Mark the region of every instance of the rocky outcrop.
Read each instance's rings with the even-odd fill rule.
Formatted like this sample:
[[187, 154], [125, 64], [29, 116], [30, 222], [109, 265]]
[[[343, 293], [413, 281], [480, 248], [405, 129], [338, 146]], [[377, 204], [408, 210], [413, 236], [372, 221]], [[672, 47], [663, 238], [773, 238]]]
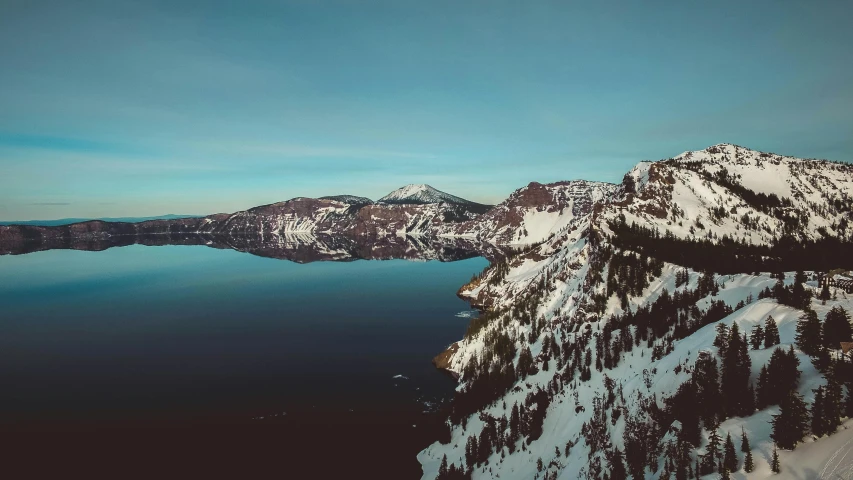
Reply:
[[457, 352], [459, 348], [458, 343], [453, 343], [444, 351], [432, 359], [432, 362], [436, 368], [443, 370], [451, 374], [454, 378], [458, 378], [458, 375], [455, 371], [451, 369], [451, 360]]

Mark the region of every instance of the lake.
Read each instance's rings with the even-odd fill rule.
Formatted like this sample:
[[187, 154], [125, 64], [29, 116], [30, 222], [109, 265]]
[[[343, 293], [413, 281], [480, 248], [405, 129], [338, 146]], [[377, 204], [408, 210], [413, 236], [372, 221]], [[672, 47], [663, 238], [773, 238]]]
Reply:
[[134, 245], [97, 251], [53, 250], [0, 257], [0, 431], [7, 440], [14, 440], [20, 456], [64, 455], [65, 461], [85, 467], [96, 460], [85, 452], [102, 451], [120, 468], [132, 463], [141, 447], [149, 466], [200, 457], [202, 465], [219, 468], [214, 452], [232, 453], [238, 473], [240, 463], [315, 462], [338, 457], [349, 470], [366, 468], [377, 458], [400, 478], [418, 478], [417, 451], [432, 441], [441, 415], [434, 413], [453, 395], [455, 381], [432, 366], [431, 359], [466, 331], [470, 306], [454, 295], [457, 289], [489, 264], [480, 257], [451, 262], [395, 260], [297, 263], [205, 246], [151, 246]]

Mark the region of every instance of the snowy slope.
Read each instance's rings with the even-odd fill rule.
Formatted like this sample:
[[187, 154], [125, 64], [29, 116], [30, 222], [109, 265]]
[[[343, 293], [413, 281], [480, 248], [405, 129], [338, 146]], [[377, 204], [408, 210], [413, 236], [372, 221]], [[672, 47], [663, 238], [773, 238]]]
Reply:
[[[561, 466], [554, 469], [560, 479], [581, 479], [581, 472], [588, 464], [589, 452], [580, 433], [582, 425], [590, 419], [591, 409], [577, 413], [576, 405], [590, 405], [594, 397], [602, 395], [604, 374], [616, 380], [627, 400], [625, 406], [629, 411], [637, 409], [636, 396], [663, 398], [672, 394], [679, 385], [690, 378], [684, 367], [693, 364], [701, 351], [717, 352], [713, 345], [716, 324], [710, 324], [683, 340], [675, 341], [675, 350], [656, 362], [651, 362], [652, 348], [642, 346], [632, 351], [617, 368], [600, 372], [593, 369], [591, 381], [574, 383], [574, 388], [558, 394], [549, 406], [541, 437], [528, 446], [526, 452], [517, 451], [503, 458], [496, 454], [490, 458], [489, 465], [475, 470], [473, 478], [544, 478], [537, 468], [536, 460], [541, 457], [546, 465], [553, 460]], [[726, 317], [720, 322], [729, 325], [737, 323], [742, 331], [750, 331], [752, 327], [772, 315], [779, 327], [781, 342], [779, 347], [749, 351], [753, 366], [752, 381], [756, 381], [760, 369], [768, 360], [774, 348], [785, 348], [794, 343], [795, 325], [802, 312], [766, 299], [754, 302]], [[769, 468], [767, 461], [772, 450], [769, 421], [779, 408], [772, 406], [747, 418], [729, 419], [720, 426], [721, 435], [730, 432], [734, 438], [739, 438], [741, 427], [745, 428], [750, 438], [757, 469], [750, 475], [739, 473], [737, 478], [765, 478]], [[465, 438], [483, 428], [482, 423], [472, 417], [466, 428], [454, 427], [450, 444], [434, 444], [418, 455], [424, 467], [424, 479], [433, 479], [443, 455], [459, 464], [464, 457]], [[733, 306], [776, 281], [769, 276], [729, 275], [717, 279], [722, 289], [716, 297]], [[526, 395], [538, 387], [546, 388], [557, 370], [553, 365], [548, 371], [542, 371], [520, 383], [521, 390], [507, 394], [496, 404], [483, 411], [495, 417], [510, 416], [501, 406], [522, 403]], [[812, 390], [823, 384], [823, 379], [813, 367], [808, 356], [798, 352], [802, 374], [799, 390], [808, 403], [813, 399]], [[454, 368], [461, 372], [465, 362], [481, 352], [487, 329], [475, 338], [461, 342], [459, 352], [454, 359]], [[665, 286], [674, 286], [674, 268], [669, 268], [644, 294], [644, 298], [654, 298], [653, 293]], [[853, 298], [813, 305], [822, 318], [833, 305], [840, 304], [849, 310], [853, 309]], [[621, 420], [610, 429], [612, 441], [621, 449], [621, 432], [625, 423]], [[550, 332], [560, 338], [572, 338], [578, 334], [566, 330], [562, 324], [557, 324]], [[568, 441], [577, 442], [569, 456], [555, 454], [555, 446], [561, 449]], [[530, 329], [512, 322], [506, 327], [518, 332], [521, 339]], [[785, 460], [802, 454], [798, 451], [782, 453], [783, 466], [798, 465]], [[542, 336], [530, 346], [534, 359], [542, 348]], [[572, 309], [553, 311], [549, 318], [559, 318], [560, 314], [571, 314]], [[602, 326], [598, 317], [590, 323], [595, 332]], [[546, 298], [539, 311], [548, 311]], [[699, 304], [707, 304], [712, 298], [705, 298]], [[819, 478], [790, 476], [786, 478]], [[843, 468], [852, 467], [849, 461]]]
[[447, 193], [425, 184], [410, 184], [391, 192], [385, 196], [379, 199], [377, 203], [396, 204], [427, 204], [444, 202], [448, 203], [468, 205], [478, 205], [475, 203]]
[[[627, 192], [622, 200], [607, 205], [600, 218], [601, 228], [607, 231], [606, 223], [623, 214], [629, 224], [634, 223], [671, 232], [678, 238], [706, 238], [716, 242], [725, 235], [738, 241], [758, 245], [770, 244], [789, 233], [802, 239], [818, 239], [825, 235], [838, 238], [853, 238], [853, 232], [846, 227], [853, 204], [853, 165], [789, 157], [752, 150], [729, 144], [719, 144], [700, 151], [686, 152], [674, 158], [657, 162], [641, 162], [627, 175], [634, 180], [636, 192]], [[778, 207], [762, 208], [754, 198], [759, 195], [774, 196], [778, 200]], [[795, 231], [786, 230], [785, 218], [797, 220]]]
[[523, 246], [538, 244], [550, 238], [578, 228], [586, 222], [594, 204], [609, 199], [617, 190], [617, 185], [600, 182], [577, 180], [543, 185], [535, 182], [513, 192], [509, 198], [474, 220], [460, 224], [448, 225], [441, 229], [440, 235], [447, 236], [473, 238], [498, 245]]
[[[528, 395], [540, 389], [556, 392], [548, 405], [541, 436], [527, 446], [522, 438], [511, 453], [507, 446], [489, 456], [488, 463], [473, 467], [472, 478], [578, 479], [586, 475], [594, 458], [605, 464], [603, 453], [588, 446], [580, 430], [592, 417], [591, 403], [605, 394], [605, 374], [622, 390], [613, 408], [622, 414], [605, 428], [610, 442], [624, 451], [622, 439], [627, 417], [642, 414], [641, 405], [651, 400], [659, 405], [685, 381], [700, 351], [719, 356], [714, 343], [716, 324], [737, 324], [743, 332], [773, 316], [779, 329], [782, 349], [794, 344], [795, 325], [802, 312], [771, 299], [758, 300], [758, 293], [777, 282], [769, 273], [714, 275], [719, 292], [696, 301], [696, 314], [701, 315], [720, 299], [735, 311], [667, 347], [665, 337], [648, 344], [643, 340], [611, 369], [592, 369], [589, 381], [564, 380], [552, 357], [542, 354], [550, 337], [559, 345], [590, 344], [590, 337], [601, 332], [611, 315], [652, 304], [660, 296], [697, 289], [702, 273], [688, 269], [688, 283], [675, 286], [683, 266], [665, 262], [640, 292], [630, 293], [622, 303], [614, 294], [607, 298], [608, 258], [635, 255], [613, 248], [610, 224], [624, 214], [627, 221], [684, 239], [707, 239], [717, 243], [725, 236], [741, 244], [770, 245], [786, 235], [805, 240], [828, 236], [847, 241], [851, 238], [846, 224], [853, 210], [853, 170], [850, 165], [780, 156], [723, 144], [658, 162], [642, 162], [630, 171], [621, 187], [602, 185], [597, 193], [585, 192], [595, 199], [583, 213], [563, 222], [567, 205], [554, 196], [570, 183], [549, 185], [530, 184], [475, 221], [441, 228], [441, 235], [482, 239], [499, 244], [516, 245], [516, 250], [461, 288], [459, 294], [491, 312], [487, 323], [450, 347], [446, 367], [460, 377], [459, 392], [466, 392], [483, 372], [482, 362], [493, 357], [494, 340], [505, 336], [515, 347], [514, 367], [520, 369], [520, 351], [528, 347], [539, 371], [519, 381], [496, 400], [451, 428], [449, 443], [435, 443], [419, 454], [424, 479], [435, 479], [442, 456], [457, 466], [466, 464], [466, 441], [483, 433], [489, 419], [508, 418], [513, 403], [522, 406]], [[793, 452], [781, 452], [783, 475], [774, 478], [820, 478], [812, 472], [847, 473], [853, 463], [853, 435], [844, 430], [814, 443], [827, 445], [832, 451], [812, 447], [811, 440]], [[756, 466], [754, 473], [735, 472], [733, 478], [767, 478], [771, 443], [769, 421], [779, 408], [774, 405], [744, 418], [729, 418], [719, 427], [723, 438], [728, 431], [738, 440], [742, 426], [749, 435]], [[802, 376], [798, 388], [808, 404], [813, 400], [813, 390], [825, 382], [808, 357], [797, 350]], [[834, 304], [853, 312], [853, 296], [839, 292], [837, 300], [810, 304], [822, 320]], [[774, 348], [750, 350], [753, 384]], [[529, 189], [540, 192], [536, 200], [523, 205], [518, 201]], [[646, 478], [660, 478], [661, 469], [646, 471]], [[708, 434], [702, 444], [690, 455], [702, 454]], [[793, 272], [787, 273], [785, 283], [793, 283]], [[662, 453], [657, 467], [664, 466]], [[566, 453], [567, 442], [575, 445]]]
[[[801, 480], [814, 479], [849, 479], [853, 474], [853, 420], [847, 420], [840, 431], [830, 436], [817, 439], [807, 438], [803, 445], [798, 446], [796, 450], [779, 452], [782, 468], [780, 474], [773, 474], [766, 465], [759, 464], [758, 469], [747, 478], [754, 479]], [[772, 446], [768, 448], [759, 449], [760, 454], [754, 450], [753, 455], [757, 458], [769, 458], [772, 454]]]

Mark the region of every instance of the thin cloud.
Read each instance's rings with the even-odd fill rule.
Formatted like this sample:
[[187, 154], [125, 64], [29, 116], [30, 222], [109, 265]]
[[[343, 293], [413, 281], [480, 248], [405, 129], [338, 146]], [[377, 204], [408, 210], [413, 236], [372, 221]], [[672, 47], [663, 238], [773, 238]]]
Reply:
[[67, 206], [72, 204], [68, 202], [36, 202], [34, 203], [30, 203], [27, 205], [36, 206]]

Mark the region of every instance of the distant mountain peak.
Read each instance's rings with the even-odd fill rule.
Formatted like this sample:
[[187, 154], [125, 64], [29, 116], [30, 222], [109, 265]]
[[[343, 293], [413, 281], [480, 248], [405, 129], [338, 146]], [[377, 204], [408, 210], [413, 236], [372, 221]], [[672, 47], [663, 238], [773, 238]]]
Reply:
[[477, 205], [476, 203], [447, 193], [439, 190], [427, 184], [409, 184], [398, 189], [379, 199], [377, 203], [396, 204], [426, 204], [439, 203], [443, 202], [448, 203], [466, 205]]
[[357, 196], [353, 195], [334, 195], [328, 196], [319, 197], [319, 199], [331, 200], [352, 205], [368, 205], [373, 204], [372, 200], [366, 197]]

